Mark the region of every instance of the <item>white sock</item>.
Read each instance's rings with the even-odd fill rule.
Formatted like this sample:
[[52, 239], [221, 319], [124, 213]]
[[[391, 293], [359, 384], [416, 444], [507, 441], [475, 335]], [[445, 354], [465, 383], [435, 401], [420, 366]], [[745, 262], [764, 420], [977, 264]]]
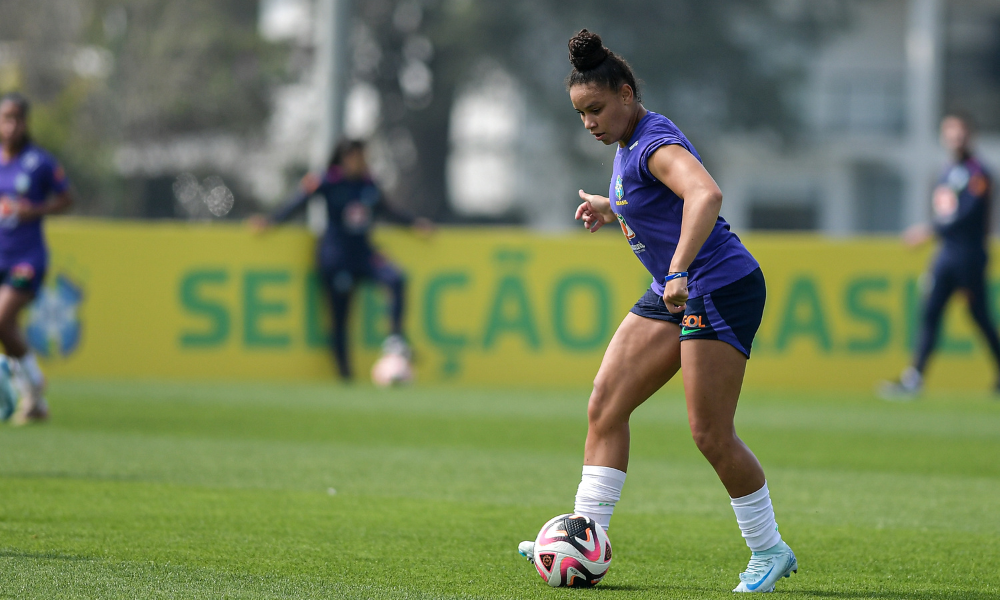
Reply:
[[755, 552], [769, 549], [781, 541], [772, 506], [766, 481], [764, 485], [760, 490], [746, 496], [731, 499], [731, 504], [735, 512], [738, 524], [749, 548]]
[[41, 387], [44, 383], [44, 376], [42, 373], [36, 357], [34, 353], [30, 351], [18, 360], [26, 376], [31, 384], [36, 387]]
[[621, 492], [626, 478], [625, 472], [609, 467], [584, 465], [582, 473], [582, 479], [576, 494], [574, 512], [591, 518], [607, 530], [616, 504], [620, 499]]
[[911, 366], [906, 368], [902, 373], [900, 377], [900, 384], [908, 391], [917, 392], [922, 388], [923, 378], [920, 372]]

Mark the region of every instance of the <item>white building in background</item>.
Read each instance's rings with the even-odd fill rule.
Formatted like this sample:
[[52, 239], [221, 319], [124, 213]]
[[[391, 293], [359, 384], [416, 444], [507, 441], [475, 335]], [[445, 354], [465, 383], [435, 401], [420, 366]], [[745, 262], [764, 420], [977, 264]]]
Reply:
[[[852, 26], [832, 38], [812, 57], [799, 98], [805, 133], [787, 147], [758, 135], [720, 134], [701, 143], [725, 195], [724, 216], [738, 229], [784, 229], [817, 230], [836, 235], [897, 230], [928, 216], [930, 188], [945, 157], [937, 142], [938, 121], [944, 110], [963, 108], [982, 122], [977, 149], [987, 165], [1000, 173], [1000, 0], [839, 0], [853, 7]], [[559, 136], [539, 134], [553, 125], [531, 111], [516, 80], [495, 66], [483, 65], [475, 82], [459, 94], [453, 108], [447, 176], [450, 203], [455, 213], [477, 218], [521, 214], [529, 226], [545, 229], [569, 228], [566, 207], [573, 203], [578, 185], [565, 150], [554, 146]], [[311, 78], [278, 90], [273, 118], [256, 160], [244, 161], [245, 176], [260, 198], [279, 198], [288, 166], [309, 162], [310, 149], [302, 141], [315, 134], [322, 100], [318, 82]], [[262, 0], [260, 28], [265, 37], [313, 47], [315, 0]], [[374, 88], [361, 82], [347, 91], [343, 130], [352, 137], [368, 137], [376, 132], [380, 121], [379, 95]], [[397, 139], [389, 134], [372, 142], [373, 166], [380, 180], [391, 190], [411, 139]], [[354, 63], [379, 62], [377, 45], [365, 44], [365, 30], [353, 31]], [[587, 152], [605, 150], [586, 143]]]
[[485, 66], [482, 74], [457, 96], [451, 111], [450, 136], [450, 151], [447, 163], [447, 181], [450, 205], [460, 214], [479, 216], [500, 217], [513, 211], [518, 200], [517, 177], [520, 171], [517, 157], [517, 146], [520, 135], [519, 128], [524, 119], [525, 103], [516, 81], [496, 66]]
[[476, 71], [480, 74], [458, 95], [452, 109], [450, 128], [450, 151], [447, 163], [447, 180], [450, 206], [457, 214], [472, 217], [501, 217], [516, 215], [533, 228], [553, 230], [566, 227], [568, 209], [566, 200], [572, 200], [572, 184], [564, 152], [558, 148], [558, 137], [548, 130], [552, 124], [530, 111], [524, 94], [516, 79], [495, 64], [485, 63]]
[[801, 105], [808, 132], [793, 148], [782, 148], [752, 136], [724, 136], [717, 141], [712, 168], [725, 194], [724, 216], [738, 229], [809, 229], [839, 235], [861, 232], [895, 231], [928, 217], [930, 188], [947, 157], [938, 145], [938, 121], [945, 110], [963, 109], [974, 114], [982, 127], [977, 146], [982, 159], [1000, 173], [1000, 2], [993, 0], [869, 0], [852, 4], [857, 11], [853, 26], [825, 44], [810, 67]]
[[[938, 145], [938, 123], [945, 110], [961, 109], [974, 115], [982, 126], [977, 145], [980, 156], [1000, 174], [1000, 0], [839, 0], [852, 8], [851, 25], [825, 43], [809, 61], [807, 78], [797, 96], [805, 131], [788, 145], [758, 134], [719, 134], [700, 142], [725, 195], [724, 216], [738, 229], [816, 230], [835, 235], [896, 231], [928, 217], [930, 188], [947, 157]], [[553, 140], [554, 136], [524, 135], [494, 120], [494, 114], [510, 114], [510, 106], [518, 106], [522, 124], [532, 119], [513, 81], [484, 69], [481, 81], [460, 95], [453, 112], [449, 174], [450, 200], [457, 213], [473, 216], [494, 216], [519, 209], [530, 226], [551, 230], [573, 226], [565, 214], [579, 186], [561, 148], [524, 148], [525, 140]], [[528, 130], [536, 132], [546, 124], [540, 117]], [[593, 144], [583, 144], [588, 153], [602, 151]], [[705, 104], [710, 99], [695, 97], [693, 105]], [[670, 103], [661, 107], [670, 115]]]

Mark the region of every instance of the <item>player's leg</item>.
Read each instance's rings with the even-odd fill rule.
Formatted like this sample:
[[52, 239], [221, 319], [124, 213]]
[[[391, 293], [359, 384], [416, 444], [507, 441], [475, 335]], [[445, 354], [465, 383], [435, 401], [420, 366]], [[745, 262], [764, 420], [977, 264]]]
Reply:
[[7, 355], [19, 359], [26, 355], [28, 351], [28, 347], [20, 329], [18, 321], [18, 315], [32, 300], [32, 294], [16, 289], [9, 284], [0, 285], [0, 340]]
[[778, 530], [763, 469], [754, 454], [736, 434], [734, 419], [748, 357], [727, 342], [708, 339], [688, 339], [681, 342], [682, 371], [690, 426], [696, 445], [713, 467], [728, 492], [741, 532], [752, 552], [751, 560], [734, 592], [770, 591], [777, 580], [798, 569], [793, 551], [782, 540]]
[[732, 498], [745, 496], [763, 488], [765, 481], [763, 470], [755, 456], [736, 434], [734, 419], [748, 358], [731, 345], [720, 340], [692, 339], [681, 343], [681, 355], [684, 368], [682, 372], [690, 427], [696, 445], [715, 470]]
[[985, 272], [978, 271], [967, 284], [966, 292], [970, 314], [984, 336], [995, 362], [998, 376], [997, 381], [997, 389], [1000, 390], [1000, 339], [997, 334], [996, 328], [988, 308], [988, 292], [985, 280]]
[[355, 285], [354, 278], [351, 273], [345, 270], [330, 269], [324, 276], [331, 308], [331, 322], [332, 326], [331, 339], [331, 345], [340, 378], [345, 381], [350, 381], [352, 377], [348, 340], [348, 319], [350, 306]]
[[741, 531], [753, 554], [747, 568], [740, 576], [740, 582], [734, 592], [771, 591], [776, 580], [797, 570], [795, 556], [778, 532], [766, 479], [757, 458], [735, 432], [734, 418], [753, 341], [762, 319], [766, 296], [766, 287], [762, 272], [758, 269], [739, 280], [705, 295], [689, 299], [685, 311], [680, 346], [683, 378], [690, 428], [697, 446], [716, 471], [727, 491]]
[[[680, 367], [679, 326], [670, 319], [660, 299], [662, 319], [639, 316], [636, 312], [628, 313], [614, 335], [606, 351], [597, 375], [588, 404], [588, 427], [582, 476], [575, 499], [574, 512], [591, 518], [607, 530], [616, 504], [619, 499], [625, 480], [629, 454], [630, 435], [628, 422], [632, 412], [670, 379]], [[532, 562], [534, 542], [526, 541], [519, 544], [519, 552]], [[643, 304], [641, 299], [634, 312]]]
[[958, 280], [952, 269], [938, 267], [933, 271], [931, 288], [924, 302], [918, 336], [912, 364], [904, 370], [897, 381], [883, 383], [879, 391], [881, 396], [887, 400], [903, 400], [912, 398], [922, 390], [924, 373], [936, 346], [945, 309], [950, 298], [957, 288]]
[[34, 299], [34, 291], [30, 289], [21, 289], [5, 282], [0, 288], [0, 341], [6, 354], [17, 361], [15, 371], [20, 380], [21, 396], [16, 412], [13, 416], [14, 423], [21, 424], [34, 420], [41, 420], [48, 417], [48, 408], [43, 395], [45, 381], [35, 357], [26, 343], [18, 322], [19, 313]]
[[406, 280], [404, 274], [397, 266], [381, 255], [377, 254], [372, 257], [373, 278], [387, 289], [390, 295], [390, 310], [389, 314], [392, 335], [403, 336], [403, 322], [405, 307]]
[[394, 355], [404, 357], [408, 362], [411, 358], [411, 352], [403, 332], [404, 313], [406, 304], [406, 280], [403, 271], [383, 256], [376, 253], [371, 258], [371, 270], [370, 277], [386, 288], [390, 297], [389, 315], [390, 321], [390, 334], [383, 343], [382, 352], [384, 356]]
[[585, 445], [584, 464], [612, 467], [623, 472], [627, 470], [629, 451], [629, 419], [632, 412], [670, 379], [680, 368], [679, 327], [672, 322], [652, 319], [629, 313], [618, 328], [607, 349], [596, 377], [588, 404], [588, 432]]
[[585, 445], [583, 475], [576, 496], [574, 512], [590, 517], [607, 530], [624, 483], [628, 464], [630, 440], [629, 419], [632, 412], [670, 379], [680, 367], [679, 328], [674, 322], [644, 317], [629, 312], [612, 338], [595, 379], [588, 405], [588, 431]]
[[925, 372], [930, 358], [936, 346], [945, 309], [950, 298], [957, 288], [958, 281], [954, 274], [944, 269], [935, 269], [931, 290], [927, 298], [922, 315], [921, 327], [913, 365], [914, 369], [922, 376]]

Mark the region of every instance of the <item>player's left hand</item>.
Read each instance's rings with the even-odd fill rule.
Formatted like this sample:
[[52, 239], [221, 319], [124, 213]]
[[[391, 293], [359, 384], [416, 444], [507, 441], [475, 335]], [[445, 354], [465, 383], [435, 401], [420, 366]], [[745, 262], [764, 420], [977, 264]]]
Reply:
[[271, 228], [271, 224], [267, 217], [260, 215], [252, 215], [247, 220], [247, 224], [252, 232], [256, 235], [259, 235]]
[[34, 205], [29, 201], [25, 199], [21, 199], [15, 202], [13, 213], [16, 217], [16, 221], [20, 223], [36, 220], [42, 215], [36, 210]]
[[668, 311], [672, 313], [680, 313], [685, 309], [688, 298], [688, 279], [685, 277], [680, 277], [666, 282], [663, 298]]
[[423, 236], [427, 237], [434, 233], [435, 229], [435, 224], [430, 219], [423, 217], [417, 217], [413, 222], [412, 226], [415, 231]]
[[910, 227], [904, 231], [903, 236], [904, 244], [910, 248], [916, 248], [924, 244], [933, 239], [934, 234], [932, 229], [927, 224], [918, 224]]

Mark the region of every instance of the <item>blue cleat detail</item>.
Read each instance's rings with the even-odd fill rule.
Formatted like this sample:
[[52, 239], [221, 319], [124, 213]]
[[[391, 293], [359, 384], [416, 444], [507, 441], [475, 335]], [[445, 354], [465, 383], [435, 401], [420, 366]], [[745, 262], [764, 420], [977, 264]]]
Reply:
[[795, 554], [785, 542], [781, 541], [770, 549], [758, 552], [753, 552], [746, 570], [740, 574], [740, 582], [733, 592], [774, 592], [775, 582], [784, 577], [790, 577], [791, 573], [797, 573], [798, 567]]
[[531, 563], [534, 564], [534, 547], [535, 543], [531, 541], [524, 541], [519, 544], [518, 549], [519, 554]]

